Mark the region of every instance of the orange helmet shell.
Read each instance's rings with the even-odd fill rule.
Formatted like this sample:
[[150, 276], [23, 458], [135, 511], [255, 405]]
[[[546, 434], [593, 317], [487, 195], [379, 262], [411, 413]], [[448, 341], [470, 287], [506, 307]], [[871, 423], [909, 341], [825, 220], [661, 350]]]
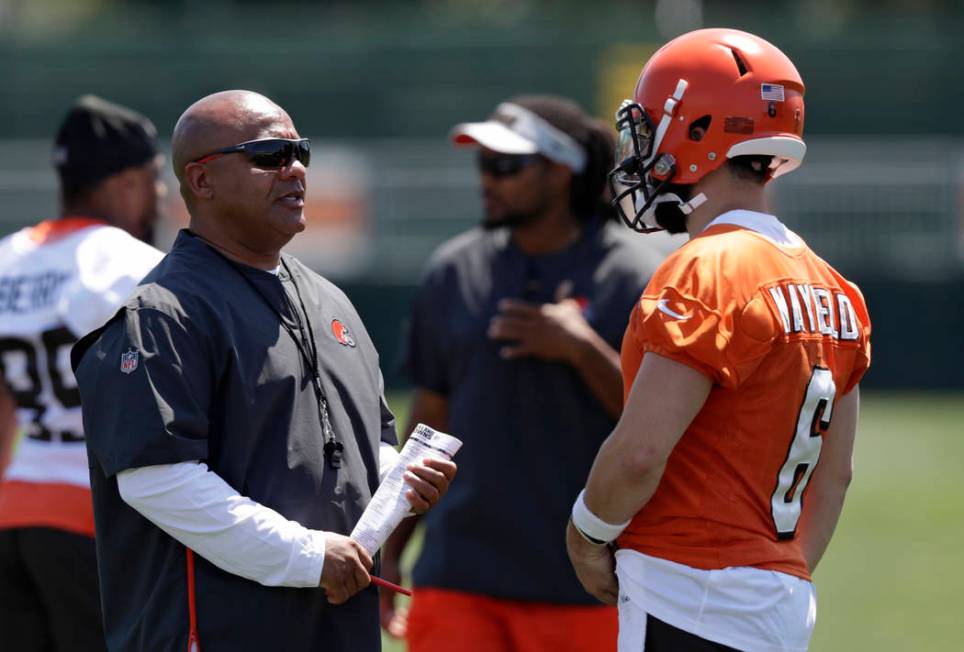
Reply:
[[[671, 183], [684, 185], [694, 183], [732, 157], [752, 154], [774, 156], [771, 177], [796, 169], [807, 150], [802, 137], [804, 119], [804, 84], [794, 64], [777, 47], [755, 35], [733, 29], [702, 29], [685, 34], [669, 42], [653, 55], [643, 69], [634, 92], [634, 100], [645, 110], [653, 125], [660, 125], [670, 107], [669, 123], [654, 152], [655, 158], [668, 153], [675, 159], [676, 169]], [[677, 103], [668, 102], [677, 90], [681, 80], [685, 80], [685, 90]]]

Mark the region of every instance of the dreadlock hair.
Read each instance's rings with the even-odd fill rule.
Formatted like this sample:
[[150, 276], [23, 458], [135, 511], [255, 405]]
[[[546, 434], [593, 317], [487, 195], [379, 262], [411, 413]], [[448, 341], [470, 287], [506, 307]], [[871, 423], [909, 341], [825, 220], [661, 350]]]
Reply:
[[608, 172], [612, 168], [615, 155], [615, 141], [613, 133], [604, 123], [586, 114], [580, 106], [572, 100], [552, 95], [525, 95], [508, 100], [534, 113], [576, 141], [586, 152], [586, 165], [582, 173], [574, 173], [570, 190], [570, 209], [579, 220], [584, 222], [594, 217], [614, 218], [616, 214], [609, 204], [609, 195], [606, 183]]

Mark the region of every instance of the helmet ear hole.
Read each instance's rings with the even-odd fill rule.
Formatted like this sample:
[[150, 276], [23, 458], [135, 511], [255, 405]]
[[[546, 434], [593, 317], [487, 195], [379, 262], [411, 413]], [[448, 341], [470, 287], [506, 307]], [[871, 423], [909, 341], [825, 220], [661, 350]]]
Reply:
[[704, 115], [691, 123], [689, 126], [688, 135], [690, 140], [697, 142], [701, 141], [704, 138], [712, 120], [712, 115]]
[[740, 54], [736, 49], [731, 49], [731, 52], [738, 68], [739, 74], [740, 77], [745, 76], [748, 71], [746, 64]]

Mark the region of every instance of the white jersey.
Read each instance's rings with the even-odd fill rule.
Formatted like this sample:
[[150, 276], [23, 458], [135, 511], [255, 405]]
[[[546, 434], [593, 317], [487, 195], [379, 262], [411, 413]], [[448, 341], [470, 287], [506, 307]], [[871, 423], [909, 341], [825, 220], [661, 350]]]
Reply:
[[[15, 400], [19, 426], [25, 434], [0, 484], [0, 527], [62, 525], [68, 529], [81, 529], [77, 518], [66, 513], [78, 507], [74, 500], [58, 497], [65, 506], [55, 510], [48, 501], [59, 500], [48, 489], [73, 494], [80, 503], [89, 498], [89, 473], [83, 433], [79, 394], [69, 361], [70, 348], [79, 338], [109, 320], [147, 272], [157, 264], [164, 254], [120, 229], [86, 218], [64, 218], [25, 228], [0, 240], [0, 373]], [[61, 523], [53, 510], [75, 525]], [[83, 495], [69, 489], [82, 489]]]

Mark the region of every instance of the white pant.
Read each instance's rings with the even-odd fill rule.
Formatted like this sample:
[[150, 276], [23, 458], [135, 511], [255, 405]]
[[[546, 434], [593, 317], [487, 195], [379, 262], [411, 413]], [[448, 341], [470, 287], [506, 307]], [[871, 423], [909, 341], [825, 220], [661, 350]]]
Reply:
[[640, 652], [644, 650], [647, 614], [703, 638], [748, 652], [806, 652], [815, 622], [816, 596], [811, 583], [788, 574], [746, 567], [706, 570], [698, 569], [624, 549], [616, 553], [619, 588], [619, 652]]

